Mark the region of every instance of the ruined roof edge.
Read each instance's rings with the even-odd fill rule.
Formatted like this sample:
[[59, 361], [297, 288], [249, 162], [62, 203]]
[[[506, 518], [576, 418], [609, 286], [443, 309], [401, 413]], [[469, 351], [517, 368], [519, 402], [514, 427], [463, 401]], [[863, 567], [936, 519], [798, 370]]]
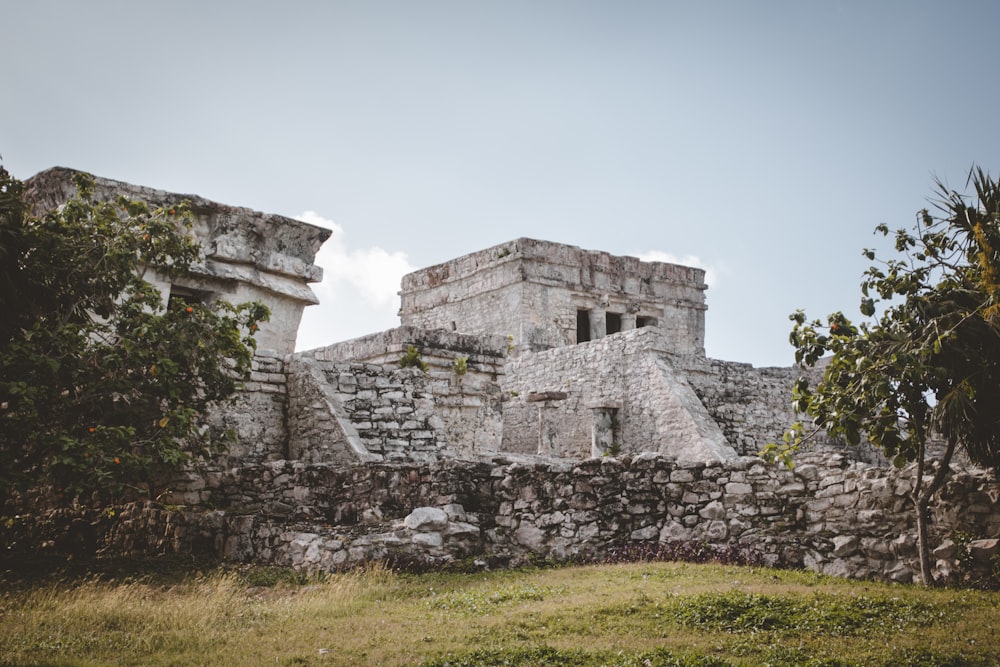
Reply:
[[139, 185], [95, 175], [87, 171], [60, 166], [56, 166], [39, 172], [24, 181], [28, 198], [33, 205], [36, 215], [55, 208], [74, 196], [77, 188], [73, 183], [73, 177], [78, 174], [88, 174], [93, 178], [99, 191], [109, 191], [126, 195], [151, 204], [174, 204], [184, 201], [189, 201], [193, 210], [199, 210], [263, 215], [267, 218], [318, 231], [322, 242], [330, 237], [332, 230], [279, 214], [266, 213], [245, 207], [230, 206], [195, 194], [175, 193], [147, 186]]
[[[97, 199], [110, 199], [119, 195], [142, 201], [153, 207], [164, 207], [188, 201], [196, 218], [213, 221], [209, 226], [214, 228], [196, 233], [204, 248], [206, 260], [213, 261], [220, 267], [226, 263], [234, 269], [211, 270], [208, 263], [200, 269], [224, 277], [233, 271], [245, 273], [238, 265], [244, 264], [277, 276], [283, 275], [309, 282], [318, 282], [322, 277], [322, 269], [314, 264], [316, 255], [322, 245], [332, 234], [332, 230], [281, 215], [260, 212], [250, 208], [230, 206], [195, 195], [175, 193], [92, 175], [94, 179]], [[26, 180], [26, 197], [37, 215], [56, 208], [76, 195], [74, 176], [90, 172], [64, 167], [54, 167], [38, 173]], [[272, 285], [267, 281], [258, 280], [263, 287], [301, 299], [308, 303], [317, 303], [316, 298], [308, 288], [298, 289]], [[235, 237], [257, 238], [257, 248], [251, 243], [252, 252], [244, 253], [239, 244], [233, 245], [234, 231], [239, 226], [244, 227]]]
[[[705, 289], [705, 269], [674, 263], [640, 259], [630, 255], [614, 255], [605, 251], [585, 249], [579, 246], [525, 237], [515, 239], [416, 270], [403, 276], [401, 282], [403, 291], [420, 288], [421, 277], [428, 274], [452, 278], [472, 275], [479, 271], [505, 261], [542, 259], [550, 262], [553, 249], [569, 253], [576, 253], [601, 261], [616, 262], [655, 270], [662, 267], [658, 272], [664, 278], [668, 273], [673, 280], [679, 279], [678, 274], [687, 273], [689, 277], [685, 282]], [[461, 270], [453, 273], [453, 267]]]

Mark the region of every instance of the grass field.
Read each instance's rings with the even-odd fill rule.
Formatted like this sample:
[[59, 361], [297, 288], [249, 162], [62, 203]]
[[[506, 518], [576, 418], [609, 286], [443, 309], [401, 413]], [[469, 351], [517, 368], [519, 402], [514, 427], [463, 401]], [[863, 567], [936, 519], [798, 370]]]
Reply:
[[380, 569], [307, 579], [279, 569], [223, 570], [182, 577], [87, 578], [48, 583], [6, 583], [0, 593], [0, 664], [9, 665], [451, 665], [755, 666], [767, 665], [846, 666], [944, 666], [1000, 664], [1000, 593], [935, 589], [842, 581], [804, 572], [678, 563], [637, 564], [535, 569], [467, 574], [399, 574]]

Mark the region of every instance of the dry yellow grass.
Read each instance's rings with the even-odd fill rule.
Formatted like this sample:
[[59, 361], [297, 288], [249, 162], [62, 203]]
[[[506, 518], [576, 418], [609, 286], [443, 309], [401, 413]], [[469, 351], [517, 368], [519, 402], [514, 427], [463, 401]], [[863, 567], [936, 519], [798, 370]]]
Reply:
[[375, 569], [264, 587], [251, 585], [241, 573], [222, 571], [168, 585], [154, 582], [111, 582], [94, 579], [10, 589], [0, 593], [0, 664], [15, 665], [477, 665], [760, 665], [1000, 665], [992, 628], [1000, 624], [1000, 594], [970, 591], [935, 590], [835, 580], [808, 573], [672, 563], [659, 563], [458, 574], [402, 575]]

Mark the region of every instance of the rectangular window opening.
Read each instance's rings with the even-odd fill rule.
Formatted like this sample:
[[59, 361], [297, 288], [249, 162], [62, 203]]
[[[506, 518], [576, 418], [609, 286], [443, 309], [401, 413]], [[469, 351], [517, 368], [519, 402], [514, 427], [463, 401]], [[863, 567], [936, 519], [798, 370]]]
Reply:
[[587, 342], [591, 340], [590, 310], [577, 310], [577, 316], [576, 339], [577, 343]]
[[647, 316], [637, 316], [636, 321], [636, 327], [638, 328], [652, 326], [656, 326], [658, 322], [655, 317]]
[[621, 332], [622, 330], [622, 314], [609, 312], [606, 315], [606, 334], [609, 335]]
[[213, 299], [213, 292], [175, 285], [171, 285], [168, 300], [168, 307], [172, 308], [176, 306], [184, 307], [188, 305], [197, 304], [207, 305], [212, 303]]

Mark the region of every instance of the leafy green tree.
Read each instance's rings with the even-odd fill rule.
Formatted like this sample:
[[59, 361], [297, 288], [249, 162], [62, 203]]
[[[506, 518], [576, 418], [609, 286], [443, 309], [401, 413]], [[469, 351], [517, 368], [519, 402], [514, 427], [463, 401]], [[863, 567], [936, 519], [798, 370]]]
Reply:
[[[870, 320], [856, 326], [838, 311], [823, 321], [808, 321], [801, 310], [790, 317], [795, 322], [790, 337], [797, 363], [809, 367], [825, 362], [822, 379], [812, 388], [804, 377], [794, 385], [793, 399], [796, 412], [811, 417], [813, 430], [798, 422], [785, 436], [784, 444], [769, 444], [761, 454], [788, 463], [801, 443], [822, 430], [856, 444], [865, 437], [898, 466], [916, 462], [916, 475], [911, 497], [915, 507], [921, 574], [924, 584], [932, 584], [927, 521], [929, 503], [946, 480], [954, 453], [962, 449], [973, 463], [998, 471], [1000, 464], [1000, 185], [977, 167], [968, 176], [974, 195], [964, 195], [937, 183], [934, 211], [921, 210], [915, 228], [892, 231], [883, 224], [876, 228], [877, 233], [894, 237], [896, 257], [882, 262], [868, 248], [863, 253], [872, 263], [861, 282], [861, 313]], [[944, 445], [928, 447], [937, 437]]]
[[77, 497], [110, 501], [144, 488], [160, 474], [196, 455], [224, 447], [224, 438], [204, 426], [203, 417], [212, 406], [231, 397], [250, 372], [256, 326], [269, 315], [265, 306], [256, 302], [235, 306], [223, 301], [164, 304], [162, 294], [143, 277], [152, 268], [171, 279], [188, 274], [200, 255], [200, 247], [188, 233], [192, 217], [184, 206], [151, 211], [144, 203], [120, 197], [112, 201], [97, 201], [91, 176], [77, 176], [78, 195], [56, 210], [35, 216], [26, 201], [24, 185], [0, 166], [0, 477], [0, 507], [24, 489], [47, 489], [65, 501]]

